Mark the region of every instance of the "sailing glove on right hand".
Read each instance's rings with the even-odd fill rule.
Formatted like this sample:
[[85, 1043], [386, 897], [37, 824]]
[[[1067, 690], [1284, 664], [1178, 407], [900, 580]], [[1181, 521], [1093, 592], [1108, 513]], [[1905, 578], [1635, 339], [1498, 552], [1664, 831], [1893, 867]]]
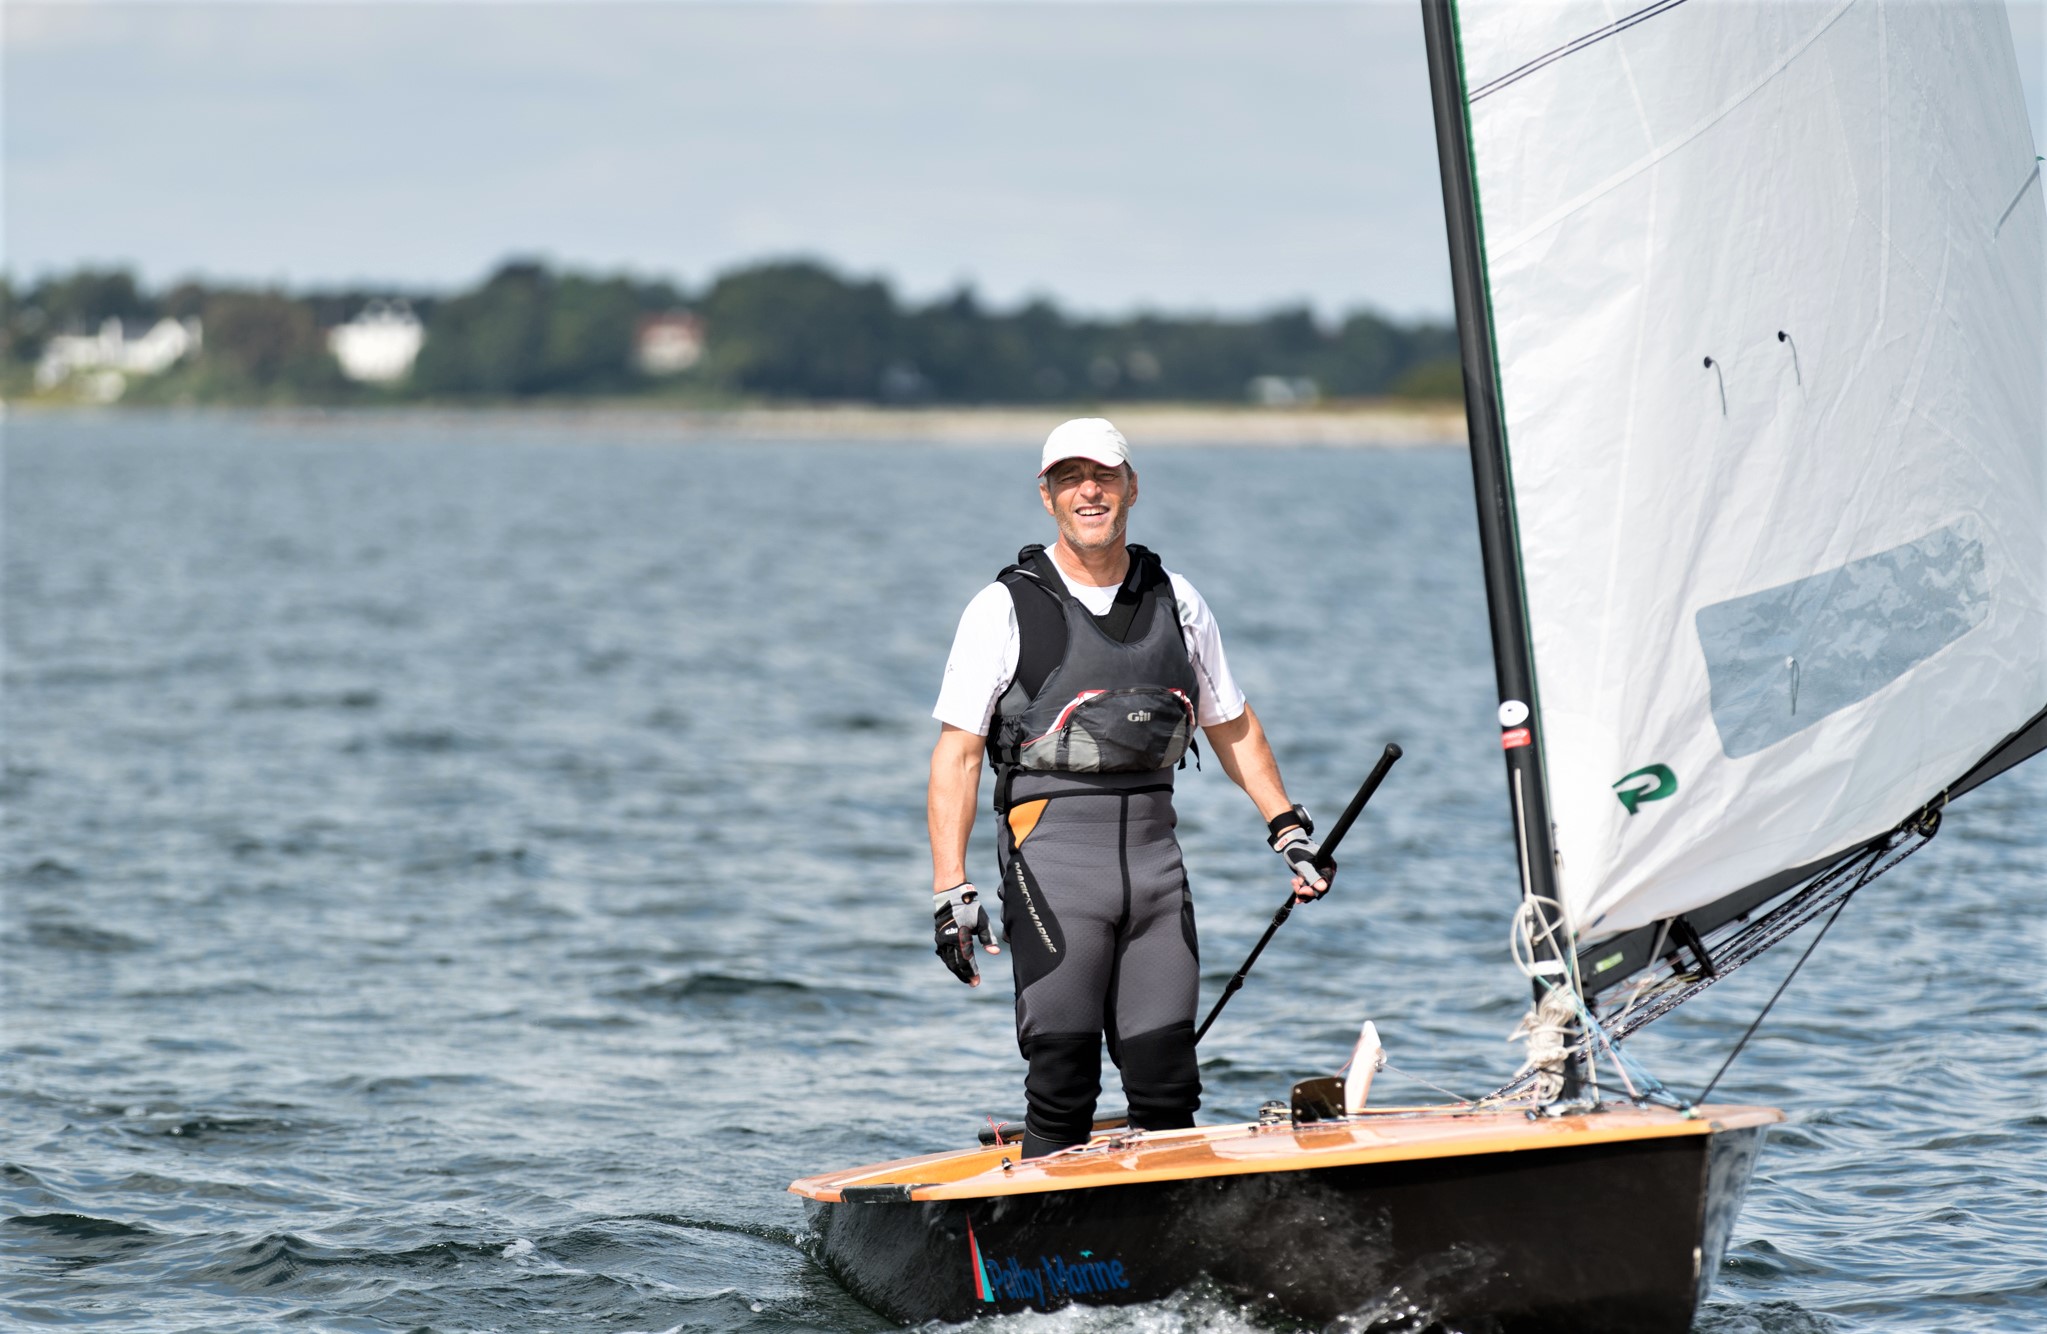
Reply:
[[1323, 855], [1318, 845], [1312, 841], [1304, 830], [1294, 827], [1279, 836], [1274, 847], [1293, 873], [1296, 896], [1299, 900], [1319, 899], [1330, 890], [1337, 868], [1335, 862]]
[[974, 945], [976, 938], [992, 954], [1000, 953], [989, 916], [980, 901], [979, 891], [970, 883], [962, 883], [935, 896], [934, 927], [937, 954], [958, 979], [971, 986], [979, 986], [980, 974], [974, 958]]

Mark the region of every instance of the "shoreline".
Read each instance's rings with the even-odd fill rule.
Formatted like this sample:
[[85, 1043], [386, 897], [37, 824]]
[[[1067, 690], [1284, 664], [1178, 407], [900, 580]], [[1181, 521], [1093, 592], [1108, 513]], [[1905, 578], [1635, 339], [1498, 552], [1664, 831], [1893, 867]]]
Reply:
[[364, 423], [381, 418], [454, 430], [515, 430], [521, 434], [569, 426], [599, 428], [635, 439], [888, 442], [1007, 446], [1040, 439], [1056, 423], [1074, 416], [1107, 415], [1138, 446], [1265, 445], [1395, 448], [1465, 444], [1462, 406], [1379, 402], [1309, 408], [1272, 409], [1233, 405], [1068, 405], [1042, 408], [998, 407], [899, 408], [859, 405], [805, 407], [674, 408], [622, 403], [451, 406], [301, 407], [155, 406], [64, 407], [18, 402], [0, 403], [0, 419], [42, 416], [107, 416], [230, 417], [310, 424]]

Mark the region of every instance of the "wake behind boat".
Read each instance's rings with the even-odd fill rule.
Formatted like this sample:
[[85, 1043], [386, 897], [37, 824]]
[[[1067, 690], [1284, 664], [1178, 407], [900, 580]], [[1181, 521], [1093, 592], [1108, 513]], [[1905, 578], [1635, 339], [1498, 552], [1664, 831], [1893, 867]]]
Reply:
[[1478, 1103], [1381, 1112], [1308, 1083], [1261, 1124], [1098, 1137], [1028, 1163], [1005, 1144], [799, 1180], [826, 1265], [875, 1308], [906, 1320], [1157, 1297], [1202, 1279], [1302, 1317], [1372, 1328], [1437, 1323], [1505, 1331], [1686, 1330], [1711, 1281], [1774, 1109], [1704, 1105], [1741, 1043], [1690, 1101], [1665, 1089], [1620, 1050], [1626, 1037], [1817, 922], [1808, 955], [1856, 893], [1935, 837], [1948, 804], [2047, 746], [2047, 221], [2007, 18], [1998, 5], [1800, 4], [1719, 7], [1661, 0], [1617, 19], [1606, 4], [1424, 3], [1520, 900], [1515, 963], [1534, 985], [1523, 1071]]

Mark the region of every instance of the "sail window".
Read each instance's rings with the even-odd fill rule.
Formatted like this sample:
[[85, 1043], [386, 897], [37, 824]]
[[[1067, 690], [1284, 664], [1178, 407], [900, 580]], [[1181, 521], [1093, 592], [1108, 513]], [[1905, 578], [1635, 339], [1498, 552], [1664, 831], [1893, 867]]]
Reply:
[[1760, 751], [1872, 695], [1984, 621], [1991, 603], [1983, 545], [1956, 523], [1902, 545], [1793, 582], [1707, 606], [1694, 618], [1709, 672], [1712, 715], [1726, 756], [1735, 759]]

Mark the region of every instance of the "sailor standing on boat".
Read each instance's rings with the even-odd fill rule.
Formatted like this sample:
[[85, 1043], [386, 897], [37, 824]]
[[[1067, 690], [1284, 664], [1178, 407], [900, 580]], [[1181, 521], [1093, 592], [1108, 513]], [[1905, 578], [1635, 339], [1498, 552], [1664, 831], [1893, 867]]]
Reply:
[[1121, 1072], [1133, 1128], [1159, 1130], [1192, 1126], [1201, 1088], [1195, 1054], [1198, 961], [1192, 902], [1174, 830], [1173, 775], [1199, 726], [1227, 775], [1245, 790], [1267, 823], [1268, 840], [1292, 868], [1298, 898], [1320, 898], [1335, 870], [1312, 841], [1307, 813], [1289, 800], [1262, 727], [1230, 674], [1214, 616], [1193, 586], [1124, 534], [1139, 488], [1125, 439], [1109, 422], [1091, 417], [1059, 425], [1044, 444], [1038, 489], [1059, 533], [1052, 547], [1030, 546], [969, 604], [961, 620], [934, 715], [943, 725], [932, 758], [928, 797], [937, 953], [963, 982], [979, 985], [974, 941], [997, 953], [986, 904], [964, 869], [984, 754], [995, 769], [1004, 933], [1012, 954], [1019, 1047], [1029, 1064], [1024, 1157], [1035, 1156], [1087, 1141], [1099, 1093], [1102, 1039]]

